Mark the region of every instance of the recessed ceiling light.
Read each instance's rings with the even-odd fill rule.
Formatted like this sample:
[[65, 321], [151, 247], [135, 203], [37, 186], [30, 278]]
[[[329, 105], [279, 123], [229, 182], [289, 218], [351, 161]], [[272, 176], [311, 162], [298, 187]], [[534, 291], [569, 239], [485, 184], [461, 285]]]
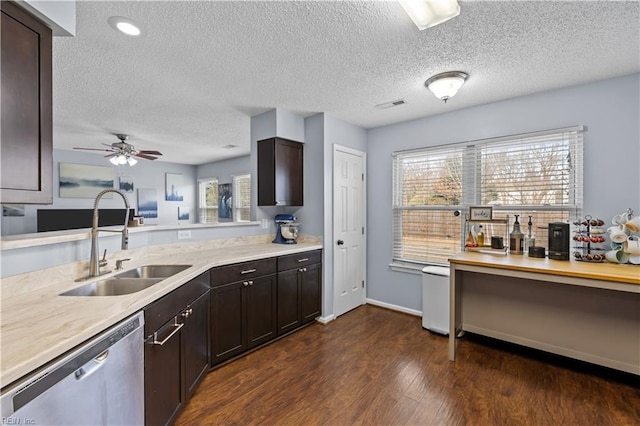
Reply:
[[133, 36], [137, 36], [141, 34], [141, 29], [136, 23], [129, 19], [122, 17], [117, 16], [113, 16], [108, 19], [108, 23], [115, 29], [127, 35]]

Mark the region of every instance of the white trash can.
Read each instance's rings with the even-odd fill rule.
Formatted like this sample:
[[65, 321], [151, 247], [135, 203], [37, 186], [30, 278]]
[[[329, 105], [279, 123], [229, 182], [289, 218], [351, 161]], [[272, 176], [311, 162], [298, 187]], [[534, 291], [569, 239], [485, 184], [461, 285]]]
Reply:
[[422, 302], [422, 327], [428, 330], [445, 335], [449, 335], [449, 284], [450, 268], [441, 266], [428, 266], [422, 269], [423, 284], [422, 289], [423, 293]]

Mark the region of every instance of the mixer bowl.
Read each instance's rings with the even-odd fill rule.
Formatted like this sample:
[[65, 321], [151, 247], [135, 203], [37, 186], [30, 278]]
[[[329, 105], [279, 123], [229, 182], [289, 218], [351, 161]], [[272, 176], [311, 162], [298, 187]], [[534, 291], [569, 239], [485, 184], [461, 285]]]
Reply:
[[282, 224], [280, 230], [281, 228], [281, 233], [283, 238], [290, 240], [295, 240], [298, 236], [298, 230], [297, 226], [295, 226], [287, 224]]

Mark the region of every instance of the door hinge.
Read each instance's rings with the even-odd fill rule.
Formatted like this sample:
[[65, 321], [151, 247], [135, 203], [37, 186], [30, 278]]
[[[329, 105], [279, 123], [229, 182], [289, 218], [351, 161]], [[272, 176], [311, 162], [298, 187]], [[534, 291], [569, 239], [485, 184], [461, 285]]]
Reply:
[[361, 176], [362, 181], [364, 181], [364, 173], [362, 173]]
[[365, 233], [364, 227], [362, 227], [362, 235], [366, 234]]
[[365, 282], [366, 281], [362, 280], [362, 288], [366, 287], [365, 286]]

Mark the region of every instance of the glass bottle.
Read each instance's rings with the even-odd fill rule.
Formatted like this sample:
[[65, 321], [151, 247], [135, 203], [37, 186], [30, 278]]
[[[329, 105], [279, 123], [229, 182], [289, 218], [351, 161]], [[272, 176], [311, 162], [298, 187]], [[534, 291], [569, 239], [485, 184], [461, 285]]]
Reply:
[[477, 246], [480, 247], [484, 246], [484, 239], [483, 226], [481, 225], [479, 225], [478, 230], [476, 234], [476, 238]]
[[529, 248], [535, 246], [535, 237], [533, 233], [533, 229], [532, 216], [529, 216], [528, 227], [528, 233], [524, 238], [524, 253], [527, 254], [529, 253]]
[[515, 220], [513, 230], [509, 235], [510, 239], [510, 246], [509, 244], [511, 254], [515, 254], [522, 255], [523, 253], [523, 239], [524, 235], [521, 231], [519, 220], [518, 222], [519, 215], [515, 215]]

